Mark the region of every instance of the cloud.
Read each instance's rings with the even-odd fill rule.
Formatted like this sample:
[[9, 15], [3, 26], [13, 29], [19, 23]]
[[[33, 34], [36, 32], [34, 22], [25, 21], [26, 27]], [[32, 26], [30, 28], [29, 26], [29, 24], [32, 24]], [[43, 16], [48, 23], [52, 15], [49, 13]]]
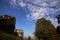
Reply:
[[25, 7], [26, 5], [26, 4], [22, 2], [17, 3], [20, 5], [18, 6]]
[[[32, 12], [31, 15], [31, 19], [35, 20], [40, 18], [44, 17], [47, 12], [47, 9], [45, 8], [41, 8], [37, 10], [34, 11], [36, 12]], [[43, 9], [44, 9], [44, 10], [43, 11]]]
[[22, 1], [24, 0], [8, 0], [10, 4], [10, 5], [14, 6], [18, 6], [25, 7], [26, 5], [27, 4]]
[[[59, 1], [55, 0], [49, 0], [51, 1], [45, 0], [36, 0], [32, 1], [32, 4], [28, 4], [27, 8], [28, 6], [28, 9], [32, 12], [30, 14], [26, 14], [30, 16], [26, 18], [28, 19], [31, 20], [36, 20], [40, 18], [45, 17], [47, 19], [52, 21], [52, 25], [53, 23], [56, 27], [57, 25], [57, 23], [55, 18], [54, 18], [56, 14], [57, 16], [57, 13], [56, 12], [60, 10], [60, 9], [59, 5], [58, 5], [60, 1], [58, 0]], [[31, 1], [30, 0], [30, 2], [31, 2]], [[59, 8], [58, 9], [58, 7], [59, 7]], [[55, 20], [54, 21], [54, 19], [55, 19]], [[55, 24], [55, 22], [56, 22], [56, 23]]]
[[9, 1], [10, 5], [15, 5], [13, 6], [17, 5], [16, 2], [16, 0], [13, 0]]
[[51, 21], [53, 25], [55, 25], [56, 28], [58, 26], [57, 19], [55, 18], [50, 18], [50, 22]]
[[[27, 17], [27, 20], [32, 21], [32, 20], [35, 20], [36, 21], [38, 19], [43, 17], [47, 19], [51, 20], [54, 25], [54, 21], [56, 22], [56, 20], [54, 20], [54, 16], [57, 15], [58, 13], [55, 13], [60, 10], [60, 0], [10, 0], [9, 3], [14, 6], [20, 6], [20, 7], [24, 7], [28, 9], [31, 12], [25, 16]], [[26, 11], [27, 11], [27, 10]], [[54, 21], [53, 21], [54, 20]]]

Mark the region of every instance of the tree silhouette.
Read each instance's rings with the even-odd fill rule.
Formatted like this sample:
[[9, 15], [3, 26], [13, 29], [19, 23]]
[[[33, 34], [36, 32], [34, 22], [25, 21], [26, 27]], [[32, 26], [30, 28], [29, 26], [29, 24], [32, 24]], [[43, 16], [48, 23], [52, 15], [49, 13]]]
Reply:
[[38, 39], [39, 40], [42, 38], [44, 40], [49, 40], [49, 39], [53, 40], [52, 34], [54, 37], [55, 30], [56, 30], [54, 26], [52, 25], [50, 21], [43, 18], [42, 18], [38, 20], [37, 19], [35, 30], [35, 35]]

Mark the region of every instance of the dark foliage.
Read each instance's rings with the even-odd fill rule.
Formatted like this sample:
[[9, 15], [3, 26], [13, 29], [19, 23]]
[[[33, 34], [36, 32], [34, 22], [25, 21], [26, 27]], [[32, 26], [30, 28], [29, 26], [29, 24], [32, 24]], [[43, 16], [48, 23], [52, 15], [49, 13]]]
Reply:
[[38, 20], [37, 19], [35, 30], [35, 35], [38, 39], [38, 40], [42, 39], [43, 40], [55, 40], [56, 39], [55, 34], [56, 29], [55, 28], [51, 23], [50, 21], [43, 18], [42, 18]]

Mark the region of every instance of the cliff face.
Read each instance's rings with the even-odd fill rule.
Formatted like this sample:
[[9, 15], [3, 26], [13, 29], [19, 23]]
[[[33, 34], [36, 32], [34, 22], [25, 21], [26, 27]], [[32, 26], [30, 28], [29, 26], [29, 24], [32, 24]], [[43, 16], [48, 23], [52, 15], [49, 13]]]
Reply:
[[15, 29], [14, 32], [16, 32], [18, 36], [18, 37], [23, 38], [24, 33], [23, 30], [19, 29]]
[[5, 32], [12, 33], [14, 32], [15, 26], [15, 21], [16, 21], [15, 17], [10, 16], [6, 15], [2, 15], [4, 16], [0, 16], [0, 30]]

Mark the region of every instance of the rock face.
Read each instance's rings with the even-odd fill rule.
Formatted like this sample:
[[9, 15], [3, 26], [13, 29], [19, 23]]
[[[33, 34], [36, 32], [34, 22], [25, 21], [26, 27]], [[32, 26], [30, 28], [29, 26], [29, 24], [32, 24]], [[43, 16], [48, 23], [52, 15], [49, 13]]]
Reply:
[[23, 30], [19, 29], [15, 29], [14, 32], [16, 32], [19, 37], [23, 39], [23, 34], [24, 36]]
[[14, 17], [7, 15], [2, 15], [4, 16], [0, 16], [0, 30], [5, 32], [12, 33], [14, 32], [15, 26], [15, 21], [16, 21], [15, 17]]

